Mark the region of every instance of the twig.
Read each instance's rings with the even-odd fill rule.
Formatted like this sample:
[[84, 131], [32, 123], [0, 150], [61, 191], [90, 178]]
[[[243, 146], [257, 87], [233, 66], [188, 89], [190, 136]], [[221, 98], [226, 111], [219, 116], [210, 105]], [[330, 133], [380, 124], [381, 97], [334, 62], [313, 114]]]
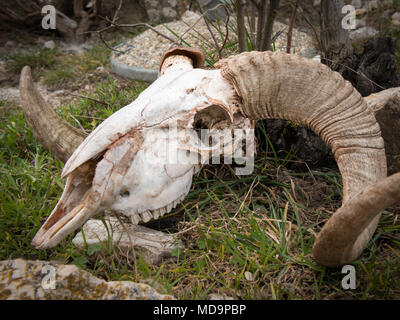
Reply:
[[271, 39], [271, 43], [275, 42], [284, 31], [286, 30], [287, 26], [286, 26], [281, 29], [282, 30], [277, 31]]
[[317, 31], [315, 27], [311, 22], [307, 15], [304, 14], [304, 10], [301, 7], [301, 5], [299, 5], [299, 10], [298, 10], [302, 16], [302, 17], [307, 24], [309, 25], [313, 32], [316, 40], [319, 46], [319, 51], [323, 52], [322, 51], [322, 47], [323, 48], [322, 42], [318, 32]]
[[165, 38], [170, 41], [174, 44], [179, 45], [179, 43], [175, 40], [164, 34], [153, 27], [147, 23], [124, 24], [117, 24], [111, 20], [110, 20], [106, 18], [102, 18], [105, 19], [108, 23], [109, 21], [110, 25], [106, 27], [99, 30], [93, 31], [88, 31], [83, 33], [97, 33], [102, 41], [106, 46], [108, 48], [112, 50], [113, 51], [120, 53], [124, 53], [124, 52], [111, 47], [107, 43], [104, 39], [103, 37], [103, 33], [113, 28], [117, 28], [132, 27], [144, 26], [151, 30], [157, 34]]
[[256, 50], [260, 51], [261, 49], [264, 22], [265, 18], [265, 15], [267, 11], [267, 0], [262, 0], [260, 4], [257, 8], [258, 8], [258, 19], [257, 23], [256, 42]]
[[274, 21], [276, 16], [276, 12], [279, 6], [280, 2], [280, 0], [270, 0], [270, 5], [269, 9], [268, 16], [265, 22], [262, 34], [261, 47], [261, 51], [270, 50], [271, 46], [271, 41], [273, 29]]
[[131, 248], [133, 252], [134, 259], [135, 275], [137, 279], [138, 272], [136, 258], [136, 253], [132, 239], [130, 233], [127, 229], [124, 222], [121, 220], [118, 214], [114, 214], [118, 220], [120, 224], [128, 236], [131, 246]]
[[109, 104], [103, 101], [102, 101], [89, 97], [77, 94], [70, 93], [70, 95], [78, 97], [87, 99], [101, 104], [107, 106], [109, 106]]
[[144, 26], [150, 29], [157, 34], [165, 38], [175, 44], [178, 44], [177, 41], [169, 37], [156, 29], [152, 26], [147, 23], [126, 24], [118, 24], [112, 23], [113, 26], [120, 27], [133, 27]]
[[351, 71], [358, 75], [359, 75], [365, 78], [372, 83], [378, 87], [383, 90], [384, 90], [388, 89], [382, 86], [370, 79], [362, 73], [358, 72], [355, 70], [351, 68], [344, 64], [338, 62], [334, 60], [329, 59], [325, 57], [322, 58], [327, 61], [335, 63], [345, 68], [346, 68]]
[[71, 114], [68, 115], [77, 123], [81, 130], [87, 133], [88, 133], [87, 130], [85, 130], [79, 121]]
[[299, 0], [296, 0], [296, 2], [291, 15], [287, 37], [287, 46], [286, 51], [287, 53], [291, 53], [291, 49], [292, 35], [293, 28], [296, 15], [298, 4]]
[[241, 2], [243, 0], [236, 0], [236, 4], [237, 22], [237, 28], [239, 47], [239, 52], [242, 52], [246, 51], [246, 35], [245, 31], [244, 14], [244, 8]]
[[[211, 36], [215, 44], [216, 49], [217, 49], [220, 60], [222, 58], [221, 53], [221, 51], [220, 46], [219, 46], [214, 34], [211, 29], [208, 22], [207, 18], [204, 15], [203, 17], [204, 21]], [[197, 5], [199, 9], [201, 14], [203, 15], [203, 11], [198, 1], [199, 0], [195, 0]]]

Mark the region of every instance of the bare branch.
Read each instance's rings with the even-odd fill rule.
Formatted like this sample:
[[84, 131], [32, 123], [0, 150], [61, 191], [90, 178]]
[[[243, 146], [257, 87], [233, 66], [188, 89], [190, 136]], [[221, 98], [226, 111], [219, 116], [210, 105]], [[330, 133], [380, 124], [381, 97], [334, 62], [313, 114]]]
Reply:
[[289, 53], [291, 53], [291, 49], [292, 35], [293, 28], [296, 15], [299, 0], [296, 0], [295, 4], [293, 8], [290, 20], [288, 33], [287, 36], [287, 48], [286, 52]]
[[237, 23], [237, 30], [239, 46], [239, 52], [243, 52], [246, 51], [246, 32], [244, 20], [244, 7], [242, 3], [242, 0], [236, 0]]
[[270, 0], [270, 5], [269, 9], [268, 16], [265, 22], [262, 34], [261, 49], [261, 51], [270, 50], [271, 46], [271, 41], [274, 21], [277, 13], [277, 9], [279, 8], [280, 0]]

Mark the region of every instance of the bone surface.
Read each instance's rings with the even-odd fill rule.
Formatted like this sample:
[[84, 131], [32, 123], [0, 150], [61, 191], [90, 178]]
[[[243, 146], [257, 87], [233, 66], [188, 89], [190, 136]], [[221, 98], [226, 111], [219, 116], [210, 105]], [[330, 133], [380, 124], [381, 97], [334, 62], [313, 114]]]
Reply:
[[149, 264], [157, 264], [164, 258], [170, 257], [171, 253], [174, 249], [183, 248], [181, 244], [171, 235], [142, 226], [128, 223], [121, 224], [117, 218], [113, 217], [104, 218], [107, 228], [101, 220], [92, 219], [87, 221], [83, 227], [84, 239], [82, 233], [78, 233], [72, 241], [77, 247], [85, 248], [85, 244], [90, 245], [108, 242], [108, 234], [110, 234], [112, 243], [118, 250], [122, 250], [121, 255], [127, 255], [135, 260], [134, 253], [140, 253], [141, 257]]

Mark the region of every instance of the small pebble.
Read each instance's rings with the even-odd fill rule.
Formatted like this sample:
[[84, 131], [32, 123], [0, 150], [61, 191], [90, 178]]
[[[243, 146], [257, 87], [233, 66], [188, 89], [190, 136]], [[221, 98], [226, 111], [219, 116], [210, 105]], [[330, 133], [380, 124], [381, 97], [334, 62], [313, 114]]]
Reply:
[[[127, 40], [115, 48], [124, 53], [113, 52], [112, 59], [118, 63], [130, 66], [152, 69], [158, 69], [159, 63], [164, 52], [172, 47], [176, 45], [169, 40], [149, 29], [135, 37]], [[181, 20], [158, 25], [154, 28], [184, 46], [188, 43], [193, 47], [198, 47], [207, 52], [213, 51], [214, 44], [212, 38], [204, 21], [200, 16], [193, 12], [188, 11], [183, 15]], [[294, 29], [292, 37], [292, 53], [303, 54], [314, 48], [312, 37], [303, 32]], [[286, 51], [287, 33], [284, 31], [274, 44], [277, 51]], [[211, 26], [219, 46], [222, 46], [224, 40], [219, 35], [218, 31]], [[274, 32], [277, 32], [286, 27], [283, 23], [274, 22]], [[237, 41], [236, 34], [230, 30], [228, 42]], [[238, 53], [228, 49], [224, 54], [228, 55]], [[231, 17], [230, 22], [234, 28], [235, 23]], [[174, 34], [179, 35], [183, 40], [176, 36]]]
[[53, 40], [49, 40], [49, 41], [44, 42], [43, 47], [44, 45], [44, 48], [52, 50], [56, 47], [54, 46], [56, 46], [54, 41]]

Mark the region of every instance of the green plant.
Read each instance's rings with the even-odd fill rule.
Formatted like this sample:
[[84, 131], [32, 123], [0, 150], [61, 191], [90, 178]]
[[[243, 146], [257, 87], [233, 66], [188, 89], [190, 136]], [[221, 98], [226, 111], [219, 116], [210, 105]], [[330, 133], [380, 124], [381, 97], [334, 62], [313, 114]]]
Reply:
[[45, 67], [48, 68], [53, 66], [59, 51], [55, 50], [45, 49], [41, 49], [37, 51], [31, 49], [28, 53], [22, 54], [16, 54], [12, 55], [8, 58], [7, 67], [8, 70], [13, 73], [19, 74], [22, 68], [27, 65], [34, 69], [40, 69]]

